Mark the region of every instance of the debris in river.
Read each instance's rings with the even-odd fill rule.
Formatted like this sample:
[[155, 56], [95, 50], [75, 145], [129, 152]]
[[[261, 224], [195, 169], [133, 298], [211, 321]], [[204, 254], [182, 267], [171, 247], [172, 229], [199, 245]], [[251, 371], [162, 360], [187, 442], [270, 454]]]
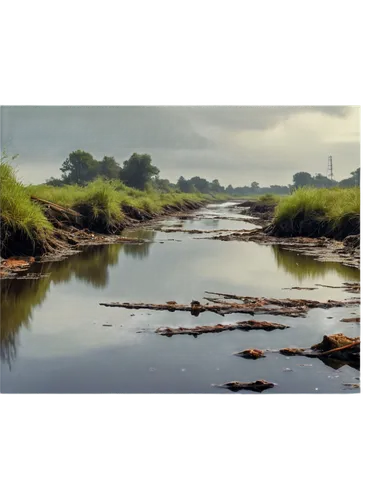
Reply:
[[300, 287], [294, 286], [296, 287], [286, 288], [281, 288], [284, 290], [304, 290], [309, 291], [318, 289], [315, 287]]
[[329, 288], [342, 289], [345, 291], [352, 293], [360, 293], [360, 283], [354, 282], [345, 282], [340, 286], [336, 286], [321, 284], [316, 284], [316, 286]]
[[[360, 342], [359, 337], [351, 338], [340, 333], [329, 336], [324, 336], [322, 342], [314, 345], [309, 348], [302, 348], [288, 347], [280, 349], [276, 351], [270, 350], [261, 351], [256, 349], [249, 349], [235, 354], [250, 359], [256, 359], [258, 358], [246, 354], [254, 351], [258, 351], [264, 355], [264, 352], [278, 352], [283, 355], [288, 356], [296, 356], [317, 357], [325, 363], [335, 369], [339, 368], [345, 364], [358, 368], [360, 363]], [[310, 365], [298, 365], [301, 366], [312, 366]]]
[[360, 323], [360, 317], [355, 317], [357, 318], [344, 318], [340, 320], [341, 322], [352, 323]]
[[242, 382], [234, 381], [226, 383], [221, 385], [217, 385], [216, 387], [228, 389], [235, 392], [242, 390], [249, 390], [255, 392], [261, 392], [267, 389], [273, 388], [276, 384], [269, 382], [265, 380], [261, 379], [254, 382]]
[[279, 352], [284, 355], [289, 356], [300, 355], [304, 353], [304, 349], [296, 348], [282, 348], [284, 349], [280, 349]]
[[342, 385], [348, 388], [349, 389], [355, 389], [360, 388], [360, 384], [354, 383], [343, 383]]
[[181, 327], [177, 328], [163, 327], [158, 328], [155, 333], [170, 337], [173, 335], [179, 335], [184, 334], [196, 336], [205, 333], [215, 333], [225, 331], [242, 330], [246, 331], [255, 330], [260, 330], [271, 331], [277, 329], [284, 329], [289, 328], [289, 326], [276, 323], [267, 322], [267, 321], [262, 322], [251, 320], [247, 321], [242, 321], [232, 324], [219, 324], [212, 326], [200, 326], [188, 328]]
[[[229, 314], [237, 313], [254, 315], [255, 314], [280, 315], [292, 317], [305, 317], [309, 309], [316, 308], [349, 307], [361, 303], [358, 299], [339, 301], [328, 300], [327, 302], [322, 302], [314, 300], [300, 299], [277, 299], [273, 298], [240, 296], [231, 294], [226, 294], [214, 292], [205, 292], [205, 293], [222, 297], [222, 299], [214, 297], [205, 297], [205, 299], [213, 303], [213, 305], [202, 304], [197, 301], [193, 301], [190, 305], [184, 304], [179, 304], [174, 301], [169, 301], [165, 304], [139, 303], [123, 302], [100, 303], [100, 305], [107, 307], [120, 307], [128, 309], [140, 309], [178, 311], [190, 311], [192, 315], [197, 316], [201, 313], [206, 312], [212, 312], [222, 316]], [[225, 300], [223, 299], [233, 299], [238, 302]]]
[[246, 358], [247, 359], [257, 359], [261, 357], [267, 357], [264, 355], [264, 351], [257, 349], [249, 349], [236, 353], [235, 354], [235, 355]]
[[279, 248], [291, 251], [296, 251], [303, 255], [311, 256], [318, 261], [324, 261], [335, 262], [359, 269], [360, 265], [360, 253], [359, 249], [352, 250], [345, 246], [343, 242], [324, 237], [315, 238], [303, 237], [299, 236], [295, 237], [277, 237], [266, 233], [267, 228], [264, 229], [258, 229], [230, 231], [220, 234], [214, 235], [207, 238], [222, 241], [233, 241], [254, 242], [267, 245], [278, 245]]
[[[28, 273], [25, 275], [12, 275], [8, 277], [11, 277], [18, 280], [34, 280], [38, 279], [45, 278], [49, 277], [51, 273], [42, 274], [34, 273]], [[7, 278], [7, 276], [4, 277]]]

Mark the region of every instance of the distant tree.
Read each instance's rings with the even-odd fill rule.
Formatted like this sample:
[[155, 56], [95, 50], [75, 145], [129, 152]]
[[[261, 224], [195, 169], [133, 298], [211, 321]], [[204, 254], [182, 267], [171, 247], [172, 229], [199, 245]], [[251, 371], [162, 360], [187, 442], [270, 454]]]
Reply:
[[120, 172], [120, 179], [127, 185], [137, 189], [144, 190], [147, 184], [155, 178], [160, 173], [159, 169], [151, 164], [152, 160], [150, 155], [133, 153], [129, 160], [123, 161], [123, 167]]
[[225, 188], [225, 192], [229, 194], [233, 194], [234, 190], [233, 186], [230, 184]]
[[194, 192], [197, 190], [196, 189], [191, 181], [187, 180], [182, 176], [181, 175], [177, 182], [177, 187], [181, 192], [188, 193]]
[[313, 180], [311, 174], [310, 174], [306, 172], [299, 172], [295, 174], [294, 173], [293, 180], [294, 187], [298, 188], [299, 187], [308, 186], [313, 184]]
[[90, 153], [81, 150], [77, 150], [69, 154], [68, 158], [64, 162], [60, 169], [62, 172], [62, 179], [64, 183], [82, 185], [94, 179], [98, 174], [98, 168], [99, 164]]
[[251, 183], [251, 188], [253, 191], [257, 191], [259, 188], [259, 183], [254, 181], [254, 182]]
[[171, 190], [171, 185], [168, 179], [161, 179], [158, 177], [156, 177], [152, 183], [154, 188], [162, 192], [170, 192]]
[[334, 186], [337, 182], [328, 178], [329, 177], [324, 176], [321, 174], [316, 174], [312, 179], [312, 183], [314, 187], [323, 188], [329, 188]]
[[190, 181], [195, 187], [199, 192], [204, 193], [209, 193], [210, 183], [205, 179], [198, 176], [197, 176], [190, 178]]
[[98, 167], [98, 175], [102, 176], [108, 179], [119, 179], [121, 169], [120, 165], [116, 162], [115, 158], [113, 157], [104, 156], [102, 160], [99, 162]]
[[217, 193], [224, 192], [225, 188], [221, 186], [219, 181], [217, 180], [219, 179], [214, 179], [211, 184], [210, 182], [209, 190], [212, 192]]
[[355, 187], [356, 186], [360, 186], [360, 168], [357, 168], [355, 171], [351, 172], [351, 175], [353, 179]]
[[344, 179], [339, 182], [339, 186], [342, 187], [349, 187], [360, 186], [360, 168], [357, 168], [355, 171], [351, 172], [351, 177]]

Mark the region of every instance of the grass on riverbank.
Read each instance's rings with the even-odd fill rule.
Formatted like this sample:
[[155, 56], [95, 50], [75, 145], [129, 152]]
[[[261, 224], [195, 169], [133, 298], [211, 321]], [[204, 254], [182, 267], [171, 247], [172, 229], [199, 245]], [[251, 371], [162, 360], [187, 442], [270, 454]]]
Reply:
[[276, 208], [272, 229], [272, 233], [279, 236], [322, 236], [342, 238], [351, 234], [359, 234], [360, 230], [360, 187], [352, 188], [335, 188], [331, 189], [301, 188], [286, 198], [280, 200]]
[[174, 192], [164, 193], [153, 190], [141, 191], [127, 187], [121, 181], [108, 181], [101, 179], [97, 179], [84, 187], [73, 185], [69, 185], [62, 187], [56, 187], [44, 185], [28, 186], [27, 190], [29, 194], [41, 199], [50, 201], [64, 207], [73, 209], [85, 216], [89, 227], [99, 227], [103, 230], [118, 227], [125, 223], [125, 215], [130, 209], [137, 210], [150, 216], [158, 215], [168, 206], [177, 209], [182, 208], [187, 202], [200, 202], [210, 198], [203, 195], [194, 193], [190, 194]]
[[14, 241], [19, 239], [19, 245], [34, 248], [43, 244], [52, 230], [52, 225], [47, 219], [41, 207], [32, 201], [26, 189], [17, 179], [14, 169], [8, 164], [2, 160], [0, 163], [0, 202], [1, 214], [0, 218], [1, 226], [1, 253], [8, 244], [10, 238]]
[[16, 174], [12, 166], [2, 160], [0, 164], [1, 198], [1, 256], [5, 257], [11, 255], [33, 255], [43, 253], [43, 249], [50, 246], [56, 224], [51, 212], [55, 207], [49, 208], [49, 202], [53, 203], [67, 209], [73, 209], [81, 214], [80, 223], [82, 227], [86, 227], [94, 231], [105, 233], [118, 233], [128, 222], [128, 217], [144, 220], [149, 219], [168, 210], [172, 212], [180, 210], [199, 207], [199, 202], [212, 200], [217, 201], [223, 197], [208, 195], [203, 195], [199, 193], [185, 193], [173, 192], [163, 193], [154, 190], [140, 191], [128, 187], [119, 181], [108, 181], [101, 179], [97, 179], [84, 187], [72, 185], [61, 187], [56, 187], [45, 185], [30, 185], [26, 187], [17, 180]]

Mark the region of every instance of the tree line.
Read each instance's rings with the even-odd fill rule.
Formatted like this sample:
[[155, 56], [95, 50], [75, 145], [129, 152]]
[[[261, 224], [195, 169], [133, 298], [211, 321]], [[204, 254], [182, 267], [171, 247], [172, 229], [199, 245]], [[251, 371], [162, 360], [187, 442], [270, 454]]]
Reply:
[[134, 153], [120, 165], [113, 156], [104, 156], [102, 160], [97, 160], [88, 152], [81, 150], [71, 152], [60, 168], [61, 174], [61, 179], [52, 177], [46, 180], [46, 185], [61, 186], [69, 184], [85, 185], [96, 178], [101, 177], [109, 180], [114, 179], [120, 180], [127, 186], [141, 190], [152, 188], [164, 192], [175, 190], [187, 193], [198, 192], [208, 194], [222, 193], [239, 196], [258, 193], [288, 194], [298, 187], [306, 186], [323, 187], [332, 187], [336, 186], [343, 187], [360, 186], [360, 168], [352, 172], [350, 177], [338, 182], [320, 174], [313, 176], [306, 172], [299, 172], [293, 175], [293, 184], [283, 185], [271, 185], [267, 187], [261, 187], [258, 182], [254, 181], [249, 185], [234, 187], [230, 184], [226, 187], [222, 186], [217, 178], [212, 181], [196, 176], [189, 179], [180, 176], [176, 184], [172, 183], [167, 179], [160, 178], [160, 169], [153, 165], [151, 155]]

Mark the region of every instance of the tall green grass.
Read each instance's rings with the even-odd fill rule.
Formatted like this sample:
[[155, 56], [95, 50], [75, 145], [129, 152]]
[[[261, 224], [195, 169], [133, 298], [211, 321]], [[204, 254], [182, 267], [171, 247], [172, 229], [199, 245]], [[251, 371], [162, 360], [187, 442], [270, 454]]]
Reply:
[[297, 189], [292, 195], [280, 200], [276, 208], [274, 222], [275, 227], [282, 227], [286, 228], [293, 233], [301, 230], [301, 223], [314, 222], [321, 225], [329, 232], [337, 232], [344, 230], [345, 226], [358, 224], [359, 229], [360, 205], [360, 187], [346, 188], [334, 188], [328, 189], [306, 188]]
[[122, 217], [121, 206], [126, 205], [153, 213], [161, 212], [164, 207], [168, 205], [180, 205], [187, 201], [201, 201], [210, 197], [195, 193], [181, 193], [177, 192], [161, 193], [155, 190], [141, 191], [125, 186], [121, 181], [108, 181], [99, 178], [84, 187], [74, 185], [70, 185], [62, 187], [56, 187], [45, 185], [34, 185], [26, 187], [29, 194], [52, 202], [68, 208], [76, 208], [84, 204], [91, 205], [93, 213], [96, 217], [103, 216], [110, 222], [118, 222]]
[[42, 209], [30, 199], [30, 196], [26, 188], [17, 179], [16, 174], [11, 165], [2, 160], [0, 161], [0, 196], [2, 244], [6, 244], [7, 236], [9, 232], [16, 232], [21, 236], [23, 235], [32, 242], [45, 239], [52, 229], [52, 225], [47, 219]]

